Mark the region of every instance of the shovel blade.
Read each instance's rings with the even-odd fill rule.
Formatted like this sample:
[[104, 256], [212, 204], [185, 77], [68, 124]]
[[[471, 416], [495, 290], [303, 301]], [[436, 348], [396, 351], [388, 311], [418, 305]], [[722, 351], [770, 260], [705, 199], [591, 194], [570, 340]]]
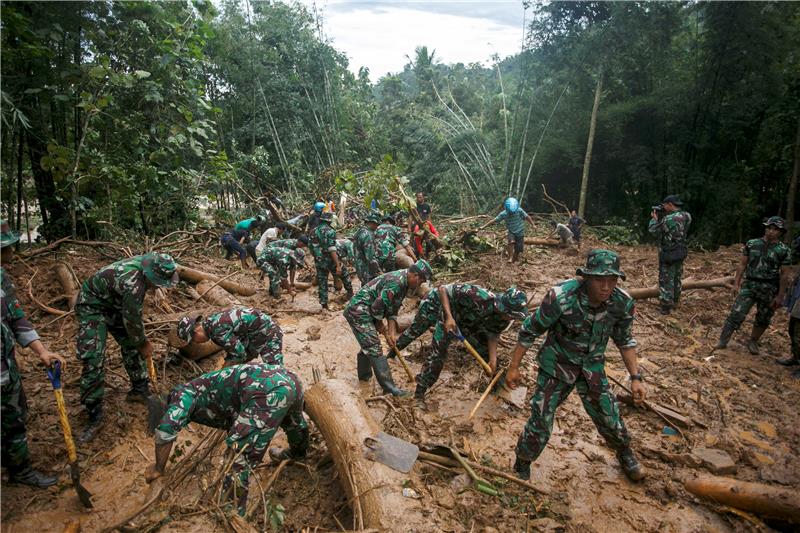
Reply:
[[147, 421], [147, 430], [149, 435], [152, 435], [159, 424], [165, 413], [167, 407], [166, 400], [160, 395], [152, 394], [147, 399], [148, 414]]
[[497, 387], [496, 391], [499, 397], [508, 403], [520, 409], [525, 408], [525, 401], [528, 389], [526, 386], [520, 386], [515, 389], [511, 389], [504, 383], [503, 383]]
[[78, 466], [76, 463], [70, 463], [70, 474], [73, 485], [82, 504], [87, 508], [93, 508], [93, 504], [91, 500], [92, 494], [80, 483], [80, 474]]
[[367, 449], [367, 456], [371, 459], [386, 465], [401, 472], [406, 473], [410, 471], [417, 459], [419, 452], [419, 448], [415, 445], [406, 441], [387, 434], [383, 432], [379, 432], [376, 437], [365, 439], [365, 446]]

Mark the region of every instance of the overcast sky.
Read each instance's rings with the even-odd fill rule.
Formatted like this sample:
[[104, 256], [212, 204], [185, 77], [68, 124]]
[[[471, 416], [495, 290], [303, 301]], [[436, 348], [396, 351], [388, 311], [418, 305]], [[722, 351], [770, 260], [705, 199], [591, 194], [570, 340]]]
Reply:
[[356, 74], [361, 66], [369, 67], [371, 81], [375, 82], [385, 74], [399, 72], [413, 55], [415, 47], [425, 45], [443, 63], [487, 63], [495, 52], [502, 58], [520, 52], [524, 11], [521, 0], [474, 1], [354, 0], [298, 0], [311, 9], [314, 5], [323, 14], [323, 31], [334, 47], [348, 56], [350, 70]]

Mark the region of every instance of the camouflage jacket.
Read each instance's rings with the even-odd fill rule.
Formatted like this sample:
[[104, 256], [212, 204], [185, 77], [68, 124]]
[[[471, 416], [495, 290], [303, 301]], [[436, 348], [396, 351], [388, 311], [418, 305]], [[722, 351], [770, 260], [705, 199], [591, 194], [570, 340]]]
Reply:
[[780, 270], [782, 266], [790, 266], [793, 258], [789, 247], [783, 243], [779, 241], [769, 245], [764, 238], [751, 239], [745, 244], [742, 252], [747, 258], [747, 264], [745, 274], [746, 279], [758, 281], [773, 281], [777, 283], [780, 278]]
[[267, 244], [267, 248], [271, 247], [274, 248], [284, 248], [294, 250], [298, 248], [298, 240], [293, 238], [283, 239], [273, 241]]
[[581, 372], [602, 372], [605, 364], [605, 351], [610, 336], [619, 348], [636, 347], [636, 342], [632, 335], [632, 326], [634, 315], [634, 300], [621, 288], [615, 288], [610, 298], [597, 308], [590, 308], [588, 294], [582, 280], [570, 279], [550, 289], [539, 308], [523, 322], [518, 339], [523, 346], [530, 347], [538, 337], [547, 332], [547, 337], [538, 355], [539, 367], [542, 372], [567, 382], [574, 382]]
[[147, 286], [142, 268], [142, 256], [134, 256], [111, 264], [101, 269], [83, 283], [76, 304], [77, 317], [95, 314], [100, 314], [113, 320], [121, 317], [122, 323], [131, 342], [136, 345], [141, 345], [146, 339], [142, 317], [143, 307]]
[[10, 277], [4, 269], [0, 266], [0, 302], [2, 318], [2, 357], [0, 364], [0, 384], [5, 385], [9, 382], [9, 363], [8, 359], [13, 352], [15, 341], [24, 347], [39, 339], [39, 336], [33, 326], [27, 319], [23, 310], [16, 296], [16, 290]]
[[330, 253], [336, 251], [336, 231], [327, 223], [320, 223], [313, 232], [309, 243], [309, 247], [315, 261], [315, 265], [329, 267], [333, 264]]
[[347, 305], [346, 309], [356, 306], [364, 307], [372, 318], [376, 320], [388, 319], [396, 320], [399, 310], [408, 290], [407, 271], [403, 269], [383, 274], [375, 278], [365, 285], [355, 294]]
[[344, 261], [349, 263], [353, 262], [355, 255], [354, 247], [353, 242], [349, 239], [337, 239], [336, 242], [337, 253], [339, 257], [340, 261]]
[[497, 335], [507, 328], [510, 322], [501, 317], [495, 310], [495, 297], [494, 293], [482, 287], [472, 284], [452, 283], [445, 286], [453, 317], [457, 324], [464, 334], [468, 331], [474, 333], [485, 332], [491, 335]]
[[260, 355], [262, 347], [267, 343], [269, 337], [274, 335], [273, 330], [280, 332], [280, 328], [267, 313], [258, 309], [247, 307], [235, 307], [221, 312], [210, 315], [202, 320], [202, 325], [211, 340], [224, 349], [227, 354], [226, 359], [243, 360], [249, 360]]
[[[277, 389], [288, 386], [297, 392], [294, 408], [302, 410], [303, 395], [301, 382], [294, 373], [284, 368], [262, 364], [241, 364], [206, 373], [184, 384], [178, 385], [174, 390], [179, 392], [184, 396], [189, 393], [193, 400], [190, 407], [190, 420], [213, 428], [229, 430], [229, 435], [241, 438], [236, 426], [242, 406], [256, 406], [259, 413], [263, 415], [264, 428], [268, 427], [270, 411], [283, 406], [269, 404], [268, 399], [277, 395], [270, 394]], [[169, 420], [162, 420], [156, 431], [157, 438], [162, 442], [173, 441], [182, 425]]]
[[662, 250], [670, 249], [678, 245], [685, 245], [688, 231], [692, 221], [691, 215], [686, 211], [680, 210], [665, 215], [658, 221], [651, 219], [648, 226], [648, 231], [658, 237], [660, 246]]
[[256, 263], [260, 267], [263, 263], [267, 262], [277, 267], [281, 276], [285, 278], [290, 268], [293, 264], [291, 257], [292, 251], [288, 248], [267, 246], [258, 257]]
[[410, 241], [402, 230], [402, 229], [392, 224], [381, 224], [376, 230], [374, 236], [374, 243], [376, 258], [381, 263], [389, 258], [393, 258], [398, 245], [408, 246]]
[[375, 249], [374, 244], [375, 238], [375, 234], [368, 226], [363, 226], [358, 229], [353, 238], [355, 256], [362, 261], [367, 264], [373, 261], [375, 254]]

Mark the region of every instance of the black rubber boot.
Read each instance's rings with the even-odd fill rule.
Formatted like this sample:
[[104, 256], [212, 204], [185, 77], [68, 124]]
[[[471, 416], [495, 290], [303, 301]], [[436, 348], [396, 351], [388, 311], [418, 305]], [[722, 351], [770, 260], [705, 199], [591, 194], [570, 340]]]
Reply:
[[531, 462], [522, 460], [517, 456], [513, 468], [515, 475], [519, 478], [523, 480], [528, 481], [530, 477], [530, 470]]
[[46, 475], [34, 469], [28, 464], [21, 467], [9, 467], [9, 481], [12, 483], [23, 484], [33, 486], [39, 488], [45, 488], [53, 485], [57, 483], [57, 478]]
[[617, 452], [617, 458], [626, 476], [632, 481], [639, 481], [645, 478], [645, 473], [642, 467], [636, 458], [634, 452], [629, 446]]
[[659, 310], [662, 315], [669, 315], [671, 311], [671, 305], [667, 303], [662, 303], [660, 304], [660, 308]]
[[759, 340], [767, 328], [761, 327], [753, 326], [750, 339], [749, 339], [747, 347], [749, 352], [753, 355], [759, 355], [760, 351], [759, 346]]
[[368, 381], [372, 378], [373, 372], [369, 357], [361, 352], [360, 350], [357, 356], [357, 373], [359, 381]]
[[300, 460], [304, 458], [306, 454], [300, 455], [293, 454], [290, 448], [286, 448], [272, 447], [274, 448], [269, 448], [268, 452], [271, 459], [276, 462], [280, 462], [286, 460]]
[[384, 392], [400, 397], [405, 397], [410, 395], [410, 393], [397, 387], [394, 382], [388, 360], [384, 357], [370, 359], [377, 380]]
[[80, 443], [88, 443], [93, 440], [103, 425], [105, 419], [102, 405], [98, 405], [88, 409], [89, 420], [83, 432], [78, 439]]
[[787, 358], [774, 361], [778, 364], [784, 366], [795, 366], [800, 365], [800, 359], [793, 355]]
[[127, 402], [147, 404], [147, 399], [150, 394], [148, 379], [144, 379], [133, 382], [131, 390], [127, 393], [126, 398]]
[[799, 369], [792, 371], [791, 378], [792, 376], [795, 380], [796, 379], [800, 380], [800, 369]]
[[423, 386], [417, 383], [414, 395], [415, 405], [420, 409], [426, 409], [427, 407], [425, 400], [425, 396], [427, 389]]
[[724, 325], [720, 335], [719, 341], [715, 347], [715, 349], [726, 349], [729, 342], [734, 331], [734, 330], [727, 325]]

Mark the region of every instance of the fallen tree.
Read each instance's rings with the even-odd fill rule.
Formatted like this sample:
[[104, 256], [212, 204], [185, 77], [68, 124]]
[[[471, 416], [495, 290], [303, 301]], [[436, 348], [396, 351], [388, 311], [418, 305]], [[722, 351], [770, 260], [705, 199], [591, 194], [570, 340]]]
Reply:
[[543, 238], [531, 237], [525, 237], [523, 242], [527, 245], [548, 246], [554, 246], [556, 247], [560, 245], [560, 241], [559, 240]]
[[762, 484], [740, 481], [735, 479], [705, 475], [688, 480], [684, 483], [686, 490], [697, 496], [725, 505], [760, 515], [789, 521], [796, 524], [800, 522], [800, 494], [797, 490], [787, 489]]
[[75, 304], [77, 300], [79, 292], [79, 285], [74, 275], [69, 267], [63, 263], [58, 263], [54, 269], [56, 277], [63, 289], [70, 310], [74, 309]]
[[170, 328], [168, 335], [168, 345], [179, 350], [182, 356], [192, 360], [199, 360], [214, 354], [222, 350], [222, 347], [212, 341], [208, 341], [203, 343], [190, 343], [185, 346], [185, 342], [178, 338], [177, 333], [177, 323]]
[[219, 282], [219, 286], [232, 293], [244, 296], [251, 296], [256, 294], [256, 288], [243, 285], [229, 280], [223, 279], [218, 276], [188, 267], [182, 265], [178, 265], [178, 272], [181, 279], [192, 283], [197, 284], [204, 280], [208, 280], [212, 282]]
[[335, 464], [340, 482], [345, 490], [355, 518], [357, 529], [376, 528], [382, 531], [410, 531], [422, 528], [422, 524], [414, 524], [415, 518], [421, 519], [421, 505], [417, 500], [403, 497], [402, 490], [405, 482], [414, 477], [413, 473], [403, 474], [383, 464], [367, 459], [364, 454], [364, 438], [376, 436], [381, 428], [369, 413], [367, 405], [350, 385], [342, 380], [326, 380], [310, 386], [305, 395], [305, 409], [322, 434]]
[[198, 301], [203, 300], [214, 305], [224, 307], [228, 307], [241, 304], [241, 302], [234, 298], [232, 296], [228, 291], [225, 290], [220, 286], [214, 284], [217, 283], [209, 280], [203, 280], [196, 285], [196, 290], [199, 295]]
[[[682, 282], [682, 290], [701, 289], [709, 289], [719, 287], [723, 287], [732, 288], [732, 284], [734, 280], [733, 276], [722, 277], [708, 280], [686, 280]], [[644, 288], [638, 288], [626, 289], [633, 299], [645, 299], [659, 296], [659, 290], [658, 286]]]

